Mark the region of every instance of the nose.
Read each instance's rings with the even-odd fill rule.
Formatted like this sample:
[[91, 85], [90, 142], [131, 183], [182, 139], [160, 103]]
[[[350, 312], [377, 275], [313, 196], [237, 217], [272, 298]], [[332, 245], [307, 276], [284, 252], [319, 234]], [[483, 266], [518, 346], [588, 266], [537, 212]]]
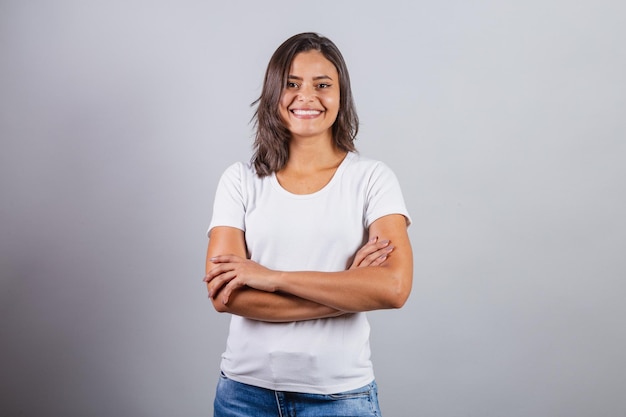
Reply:
[[301, 101], [311, 101], [315, 96], [315, 90], [312, 86], [305, 84], [303, 85], [302, 85], [298, 91], [298, 100]]

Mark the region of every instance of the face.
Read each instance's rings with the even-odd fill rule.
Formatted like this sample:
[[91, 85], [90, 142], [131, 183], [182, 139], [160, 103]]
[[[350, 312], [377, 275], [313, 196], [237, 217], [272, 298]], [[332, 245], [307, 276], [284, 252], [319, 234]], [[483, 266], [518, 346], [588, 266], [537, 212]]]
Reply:
[[307, 138], [322, 137], [328, 139], [332, 139], [332, 127], [338, 115], [340, 99], [339, 75], [335, 67], [321, 52], [314, 50], [300, 53], [295, 56], [290, 67], [287, 83], [282, 93], [279, 108], [281, 117], [294, 138]]

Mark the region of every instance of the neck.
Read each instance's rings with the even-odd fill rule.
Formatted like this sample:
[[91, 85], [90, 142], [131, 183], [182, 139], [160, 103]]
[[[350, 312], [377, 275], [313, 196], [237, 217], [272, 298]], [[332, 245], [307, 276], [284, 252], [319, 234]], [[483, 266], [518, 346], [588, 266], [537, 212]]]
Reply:
[[337, 148], [332, 140], [332, 137], [322, 138], [317, 139], [309, 138], [292, 138], [289, 148], [290, 152], [286, 167], [284, 168], [300, 171], [313, 171], [338, 166], [347, 153]]

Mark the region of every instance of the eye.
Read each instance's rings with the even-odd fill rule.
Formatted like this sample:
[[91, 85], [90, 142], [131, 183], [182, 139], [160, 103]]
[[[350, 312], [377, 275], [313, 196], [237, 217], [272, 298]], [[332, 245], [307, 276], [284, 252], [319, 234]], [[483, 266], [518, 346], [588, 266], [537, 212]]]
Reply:
[[320, 89], [323, 89], [331, 87], [331, 84], [325, 83], [321, 83], [320, 85], [319, 83], [317, 87]]
[[290, 81], [289, 80], [286, 84], [286, 87], [289, 88], [298, 88], [299, 86], [296, 82]]

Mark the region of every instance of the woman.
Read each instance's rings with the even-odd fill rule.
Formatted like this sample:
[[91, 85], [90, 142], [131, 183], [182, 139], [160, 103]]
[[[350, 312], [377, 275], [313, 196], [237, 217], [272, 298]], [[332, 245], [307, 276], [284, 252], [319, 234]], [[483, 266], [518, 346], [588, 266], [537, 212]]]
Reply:
[[401, 307], [409, 296], [412, 282], [412, 254], [407, 229], [410, 220], [395, 174], [383, 164], [357, 155], [353, 144], [358, 128], [347, 68], [339, 50], [330, 40], [313, 33], [303, 33], [289, 38], [274, 53], [267, 68], [262, 93], [257, 103], [255, 151], [251, 164], [236, 163], [227, 169], [218, 184], [210, 228], [205, 281], [215, 310], [233, 314], [226, 349], [222, 356], [221, 373], [215, 400], [215, 416], [328, 416], [379, 416], [376, 385], [370, 357], [369, 326], [365, 311]]

